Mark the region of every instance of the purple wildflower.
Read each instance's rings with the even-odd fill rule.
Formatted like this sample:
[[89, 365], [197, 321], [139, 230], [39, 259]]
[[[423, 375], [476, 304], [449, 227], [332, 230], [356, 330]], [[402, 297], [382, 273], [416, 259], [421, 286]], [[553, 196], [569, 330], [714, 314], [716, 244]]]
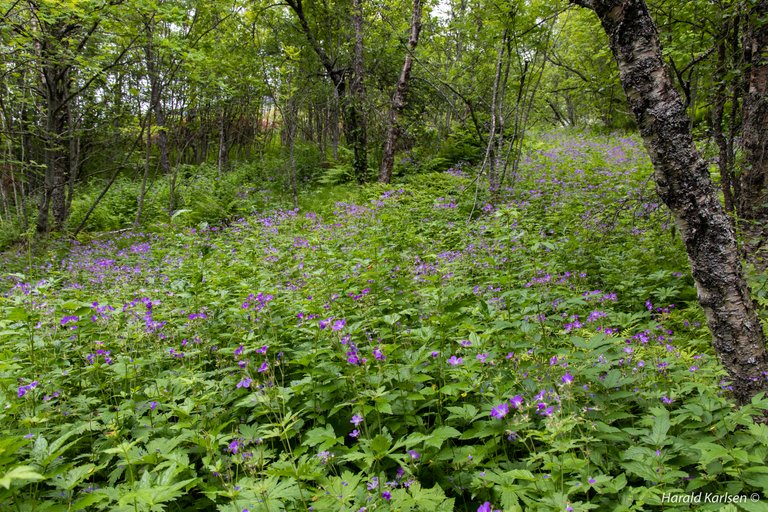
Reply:
[[562, 383], [566, 385], [568, 385], [572, 383], [574, 379], [573, 375], [572, 375], [568, 372], [566, 372], [561, 379]]
[[38, 383], [38, 381], [36, 380], [27, 385], [20, 386], [18, 389], [18, 397], [20, 398], [26, 395], [28, 392], [37, 387]]
[[492, 408], [491, 413], [491, 417], [496, 418], [500, 420], [506, 416], [509, 412], [509, 405], [505, 402], [504, 402]]
[[539, 402], [537, 405], [538, 411], [537, 411], [539, 415], [541, 415], [545, 417], [549, 417], [553, 413], [554, 407], [552, 406], [547, 406], [547, 404], [543, 402]]
[[454, 366], [462, 364], [463, 362], [462, 357], [458, 357], [458, 358], [454, 355], [449, 358], [447, 362], [451, 365]]
[[519, 395], [515, 396], [509, 400], [510, 404], [513, 408], [518, 409], [523, 405], [523, 398]]
[[60, 324], [62, 326], [64, 326], [71, 322], [75, 322], [79, 321], [79, 317], [77, 316], [65, 316], [61, 319]]

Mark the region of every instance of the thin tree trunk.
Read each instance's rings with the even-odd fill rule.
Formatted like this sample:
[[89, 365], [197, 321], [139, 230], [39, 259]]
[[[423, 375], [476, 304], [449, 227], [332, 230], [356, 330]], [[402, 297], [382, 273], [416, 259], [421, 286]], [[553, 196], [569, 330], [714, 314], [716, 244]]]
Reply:
[[69, 171], [65, 206], [66, 210], [66, 217], [68, 217], [71, 209], [71, 205], [74, 193], [75, 183], [78, 177], [80, 169], [81, 140], [76, 130], [79, 124], [75, 122], [71, 107], [68, 112], [69, 118], [68, 122], [69, 128]]
[[147, 76], [150, 82], [150, 103], [147, 115], [147, 142], [145, 156], [144, 174], [137, 203], [137, 209], [135, 221], [138, 225], [141, 221], [149, 174], [152, 142], [152, 116], [154, 112], [154, 124], [157, 128], [157, 141], [160, 171], [161, 175], [169, 174], [170, 166], [167, 131], [165, 124], [165, 114], [162, 99], [162, 92], [163, 86], [160, 79], [159, 64], [159, 59], [154, 43], [154, 34], [155, 22], [154, 18], [145, 19], [146, 40], [145, 52]]
[[763, 223], [768, 220], [768, 145], [768, 0], [759, 0], [748, 14], [748, 22], [744, 39], [745, 49], [750, 57], [746, 91], [743, 103], [743, 116], [742, 137], [745, 160], [741, 175], [741, 189], [740, 214], [743, 219]]
[[[730, 215], [734, 213], [734, 202], [732, 190], [732, 176], [731, 157], [726, 139], [723, 130], [723, 122], [726, 99], [726, 82], [724, 78], [717, 85], [714, 96], [714, 104], [712, 112], [712, 123], [713, 137], [719, 151], [718, 165], [721, 179], [721, 188], [724, 198], [725, 211]], [[726, 39], [731, 27], [731, 23], [726, 23], [719, 39], [717, 50], [717, 77], [725, 77], [727, 69], [727, 56]]]
[[367, 165], [367, 125], [364, 106], [365, 94], [364, 84], [363, 29], [363, 17], [362, 0], [353, 0], [352, 20], [355, 34], [355, 41], [353, 61], [353, 76], [350, 84], [351, 104], [348, 115], [350, 124], [351, 143], [353, 147], [354, 157], [353, 165], [354, 173], [359, 184], [366, 181], [368, 172]]
[[394, 158], [397, 141], [401, 133], [400, 118], [405, 106], [410, 76], [413, 64], [413, 54], [417, 46], [422, 25], [421, 19], [422, 11], [422, 0], [413, 0], [410, 35], [407, 45], [404, 63], [393, 96], [388, 118], [387, 129], [382, 160], [379, 173], [379, 182], [390, 183], [394, 164]]
[[700, 302], [712, 333], [715, 350], [732, 380], [734, 395], [739, 404], [747, 404], [756, 393], [766, 390], [768, 363], [764, 337], [747, 284], [743, 276], [734, 233], [728, 218], [720, 203], [708, 172], [708, 165], [695, 148], [685, 109], [664, 65], [658, 33], [644, 0], [570, 0], [595, 11], [609, 38], [611, 49], [618, 64], [622, 84], [654, 166], [657, 191], [674, 216], [687, 251]]
[[298, 208], [298, 191], [296, 170], [295, 147], [295, 140], [297, 129], [297, 116], [298, 106], [294, 97], [292, 95], [288, 100], [287, 104], [286, 123], [289, 151], [289, 177], [294, 208]]
[[329, 99], [327, 113], [328, 125], [331, 131], [330, 132], [332, 151], [332, 157], [334, 161], [338, 161], [339, 133], [338, 104], [338, 96], [335, 88], [333, 93]]
[[[302, 31], [319, 59], [335, 88], [341, 110], [345, 136], [348, 144], [352, 146], [354, 154], [353, 166], [355, 175], [358, 182], [364, 181], [367, 173], [367, 141], [364, 120], [361, 110], [363, 105], [357, 106], [363, 95], [362, 82], [362, 72], [363, 68], [362, 53], [362, 16], [360, 0], [355, 0], [353, 19], [355, 26], [355, 56], [353, 60], [353, 81], [351, 91], [347, 91], [347, 74], [345, 70], [337, 68], [335, 62], [322, 47], [309, 26], [303, 7], [302, 0], [287, 0], [287, 3], [297, 16]], [[354, 100], [357, 94], [358, 101]]]
[[146, 121], [147, 131], [146, 136], [145, 151], [145, 155], [142, 179], [139, 194], [137, 200], [137, 207], [136, 216], [134, 222], [138, 225], [141, 220], [150, 171], [152, 140], [152, 116], [151, 109], [147, 112]]
[[[740, 106], [741, 90], [744, 80], [740, 80], [738, 74], [734, 73], [730, 81], [731, 97], [731, 106], [729, 114], [728, 131], [726, 142], [731, 165], [731, 171], [733, 172], [735, 157], [735, 142], [740, 120]], [[740, 30], [740, 17], [734, 17], [730, 44], [732, 57], [734, 64], [738, 69], [742, 64], [743, 53], [741, 50], [739, 34]], [[740, 180], [732, 175], [732, 183], [734, 202], [734, 208], [739, 204], [741, 196], [741, 189]], [[737, 54], [740, 58], [737, 62], [736, 58]]]
[[227, 156], [228, 156], [226, 135], [225, 108], [221, 107], [218, 120], [219, 142], [219, 146], [217, 160], [217, 166], [219, 174], [223, 173], [227, 165]]
[[497, 54], [497, 58], [495, 70], [495, 75], [492, 88], [491, 109], [491, 116], [489, 134], [485, 155], [480, 170], [481, 174], [486, 165], [488, 166], [488, 175], [489, 189], [492, 205], [498, 201], [499, 183], [496, 165], [497, 155], [496, 151], [497, 147], [497, 125], [499, 118], [499, 110], [500, 88], [502, 74], [503, 56], [506, 48], [507, 30], [505, 29], [502, 36], [502, 40]]

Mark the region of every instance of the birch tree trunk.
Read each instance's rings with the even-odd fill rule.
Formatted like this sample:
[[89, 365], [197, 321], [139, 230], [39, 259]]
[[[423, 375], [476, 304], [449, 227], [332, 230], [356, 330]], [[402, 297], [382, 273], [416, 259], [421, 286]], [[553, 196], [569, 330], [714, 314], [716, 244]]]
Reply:
[[673, 213], [687, 252], [700, 303], [705, 313], [712, 335], [715, 350], [732, 381], [735, 398], [741, 404], [748, 403], [753, 395], [766, 390], [768, 363], [764, 337], [739, 260], [735, 236], [709, 175], [707, 164], [694, 146], [685, 109], [664, 65], [657, 29], [643, 0], [570, 0], [576, 4], [591, 9], [596, 13], [608, 37], [612, 51], [619, 67], [621, 82], [654, 166], [656, 187], [661, 198]]
[[406, 55], [393, 97], [389, 113], [383, 155], [379, 175], [379, 181], [383, 183], [390, 183], [394, 164], [394, 157], [397, 140], [401, 133], [400, 118], [403, 110], [404, 110], [409, 81], [413, 63], [413, 53], [417, 46], [422, 24], [421, 20], [422, 6], [421, 0], [414, 0], [413, 4], [410, 35], [407, 47]]

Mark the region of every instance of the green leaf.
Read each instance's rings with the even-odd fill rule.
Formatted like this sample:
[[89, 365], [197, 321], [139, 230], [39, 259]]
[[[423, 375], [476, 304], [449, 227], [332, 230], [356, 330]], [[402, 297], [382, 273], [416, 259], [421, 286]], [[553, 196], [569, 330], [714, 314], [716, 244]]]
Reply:
[[370, 447], [373, 452], [380, 455], [381, 454], [387, 453], [390, 448], [391, 444], [391, 439], [383, 435], [379, 434], [372, 439], [370, 443]]
[[670, 420], [669, 413], [666, 409], [660, 408], [653, 408], [654, 420], [650, 437], [651, 444], [657, 447], [659, 447], [663, 445], [670, 427]]
[[35, 467], [23, 465], [22, 466], [18, 466], [5, 473], [0, 479], [0, 485], [6, 489], [10, 489], [11, 484], [15, 481], [32, 482], [42, 480], [45, 478], [35, 471]]
[[441, 426], [433, 431], [425, 442], [425, 446], [431, 446], [439, 449], [446, 440], [459, 437], [462, 434], [456, 429], [449, 426]]
[[304, 440], [302, 444], [310, 447], [319, 446], [319, 450], [325, 450], [342, 442], [341, 438], [336, 437], [335, 432], [332, 426], [329, 424], [322, 427], [315, 428], [306, 433]]
[[67, 472], [63, 481], [57, 484], [58, 487], [71, 491], [73, 489], [81, 482], [92, 474], [95, 470], [96, 466], [92, 462], [84, 465], [75, 467]]
[[715, 460], [724, 460], [728, 461], [732, 459], [730, 451], [721, 445], [706, 441], [702, 441], [693, 445], [692, 448], [699, 450], [701, 452], [699, 458], [699, 464], [706, 465]]

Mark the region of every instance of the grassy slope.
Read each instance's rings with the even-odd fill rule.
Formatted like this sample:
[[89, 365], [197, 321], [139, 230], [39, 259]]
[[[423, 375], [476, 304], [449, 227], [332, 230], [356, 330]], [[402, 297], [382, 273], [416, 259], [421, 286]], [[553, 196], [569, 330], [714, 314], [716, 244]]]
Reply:
[[[53, 253], [33, 269], [4, 279], [6, 291], [0, 303], [0, 485], [0, 504], [25, 510], [151, 510], [307, 510], [476, 510], [486, 501], [503, 510], [656, 510], [664, 494], [679, 496], [693, 491], [749, 493], [768, 491], [768, 428], [751, 423], [749, 408], [735, 412], [724, 395], [727, 383], [711, 352], [680, 245], [648, 182], [650, 166], [634, 139], [549, 136], [539, 140], [498, 208], [474, 201], [474, 185], [459, 170], [419, 177], [401, 185], [326, 190], [307, 197], [302, 211], [276, 211], [239, 219], [226, 228], [119, 234]], [[765, 503], [748, 503], [745, 510], [766, 510]], [[6, 267], [23, 266], [21, 255]], [[664, 511], [685, 506], [667, 502]]]

